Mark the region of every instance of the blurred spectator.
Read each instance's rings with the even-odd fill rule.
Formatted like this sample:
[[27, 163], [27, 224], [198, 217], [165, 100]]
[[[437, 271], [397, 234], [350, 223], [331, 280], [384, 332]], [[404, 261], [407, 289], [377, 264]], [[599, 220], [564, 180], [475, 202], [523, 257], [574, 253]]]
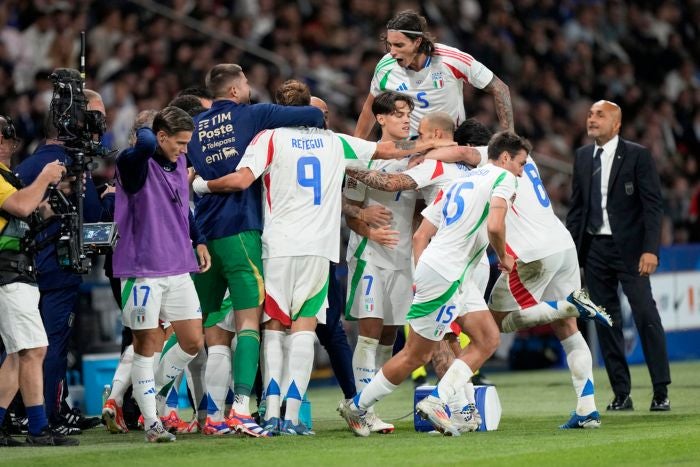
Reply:
[[[285, 2], [281, 0], [199, 1], [159, 2], [206, 24], [204, 34], [126, 2], [31, 0], [0, 3], [0, 110], [12, 116], [24, 141], [16, 157], [20, 162], [42, 139], [40, 128], [51, 96], [51, 82], [46, 79], [53, 66], [77, 66], [78, 31], [87, 28], [87, 86], [102, 91], [113, 123], [108, 143], [115, 148], [125, 146], [126, 125], [119, 124], [143, 109], [164, 107], [182, 88], [203, 85], [205, 72], [219, 62], [241, 63], [247, 69], [255, 101], [268, 102], [273, 91], [285, 77], [273, 65], [219, 41], [220, 34], [232, 34], [281, 55], [291, 65], [293, 74], [307, 83], [314, 94], [329, 102], [334, 127], [352, 132], [377, 61], [386, 51], [378, 39], [390, 17], [404, 8], [416, 8], [429, 19], [430, 30], [441, 42], [469, 51], [510, 86], [517, 131], [531, 140], [537, 151], [569, 165], [574, 148], [588, 142], [581, 124], [591, 103], [600, 99], [616, 100], [625, 110], [624, 137], [649, 146], [662, 176], [669, 241], [694, 239], [691, 207], [683, 207], [679, 197], [697, 195], [700, 179], [697, 160], [700, 153], [700, 3], [692, 0], [573, 2], [492, 0], [374, 2], [370, 0]], [[465, 89], [465, 107], [482, 122], [496, 129], [491, 103], [480, 93]], [[565, 212], [569, 179], [556, 170], [549, 170], [548, 186], [558, 193], [553, 201], [556, 212]], [[680, 189], [675, 179], [683, 175], [687, 189]]]

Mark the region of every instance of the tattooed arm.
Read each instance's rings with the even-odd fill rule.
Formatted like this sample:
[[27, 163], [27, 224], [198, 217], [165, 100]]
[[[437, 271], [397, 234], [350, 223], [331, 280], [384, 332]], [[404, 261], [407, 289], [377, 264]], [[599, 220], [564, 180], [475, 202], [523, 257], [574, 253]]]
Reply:
[[495, 74], [491, 82], [482, 90], [492, 95], [493, 95], [496, 112], [502, 130], [507, 130], [514, 131], [514, 125], [513, 112], [509, 87], [500, 79]]
[[422, 153], [429, 150], [449, 146], [456, 146], [456, 142], [445, 139], [440, 140], [420, 141], [407, 140], [393, 141], [385, 141], [377, 143], [377, 148], [373, 158], [376, 159], [399, 159], [417, 153]]
[[380, 172], [376, 170], [363, 170], [350, 167], [346, 169], [346, 174], [372, 188], [384, 191], [393, 192], [416, 189], [417, 185], [414, 179], [407, 175], [400, 173], [392, 173]]

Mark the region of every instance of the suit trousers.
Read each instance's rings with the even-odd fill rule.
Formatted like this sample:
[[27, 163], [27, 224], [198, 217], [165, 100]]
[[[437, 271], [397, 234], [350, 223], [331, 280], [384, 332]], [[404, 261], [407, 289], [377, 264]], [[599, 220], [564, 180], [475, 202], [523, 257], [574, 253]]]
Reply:
[[655, 393], [667, 395], [666, 387], [671, 381], [665, 334], [651, 289], [649, 277], [643, 277], [626, 267], [612, 236], [591, 236], [584, 266], [584, 276], [592, 300], [597, 304], [606, 308], [613, 321], [613, 328], [608, 328], [597, 323], [597, 333], [608, 376], [615, 395], [629, 395], [631, 391], [631, 384], [629, 368], [625, 356], [625, 349], [620, 302], [617, 291], [620, 283], [629, 302]]
[[41, 290], [40, 311], [49, 342], [43, 368], [44, 372], [44, 392], [46, 413], [51, 423], [57, 423], [60, 411], [60, 406], [65, 390], [64, 383], [68, 362], [68, 346], [72, 331], [75, 316], [78, 307], [79, 291], [80, 285], [72, 285], [59, 289]]

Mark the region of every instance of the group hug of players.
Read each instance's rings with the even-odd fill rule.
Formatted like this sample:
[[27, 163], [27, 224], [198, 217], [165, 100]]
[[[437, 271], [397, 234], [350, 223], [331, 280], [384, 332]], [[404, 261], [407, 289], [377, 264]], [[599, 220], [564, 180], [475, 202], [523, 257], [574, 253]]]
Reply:
[[[500, 80], [467, 53], [429, 41], [423, 18], [406, 11], [389, 22], [386, 40], [390, 52], [378, 63], [355, 137], [326, 130], [322, 100], [312, 99], [306, 86], [298, 81], [286, 81], [276, 93], [277, 104], [250, 104], [250, 88], [242, 68], [233, 64], [216, 65], [207, 75], [206, 86], [215, 100], [192, 119], [184, 110], [167, 106], [137, 130], [135, 144], [118, 156], [115, 218], [122, 236], [114, 253], [114, 276], [122, 279], [123, 322], [133, 330], [134, 345], [123, 354], [103, 415], [111, 432], [126, 431], [121, 408], [124, 388], [130, 384], [142, 413], [146, 442], [175, 441], [175, 434], [199, 431], [212, 436], [236, 432], [256, 437], [314, 434], [298, 416], [313, 366], [316, 324], [325, 322], [330, 262], [338, 262], [342, 213], [352, 231], [348, 247], [347, 316], [359, 321], [359, 337], [352, 361], [358, 394], [342, 401], [337, 409], [355, 434], [390, 433], [395, 428], [375, 415], [374, 404], [393, 391], [410, 373], [440, 352], [451, 360], [434, 391], [415, 408], [441, 432], [454, 436], [480, 426], [471, 377], [499, 346], [499, 334], [550, 322], [565, 351], [577, 399], [575, 412], [562, 428], [600, 427], [600, 416], [595, 407], [591, 352], [576, 326], [576, 318], [594, 319], [610, 327], [611, 320], [581, 289], [576, 249], [569, 233], [555, 215], [527, 141], [507, 129], [492, 136], [486, 127], [463, 117], [462, 88], [465, 82], [493, 94], [502, 127], [512, 128], [512, 110]], [[189, 423], [179, 419], [171, 393], [184, 373], [190, 384], [196, 415]], [[257, 421], [252, 417], [249, 403], [260, 361], [265, 412]], [[488, 273], [487, 246], [492, 246], [501, 273], [486, 304], [484, 294]], [[397, 327], [410, 326], [404, 348], [391, 356]], [[374, 119], [382, 129], [379, 143], [357, 138], [367, 135]], [[462, 332], [469, 336], [470, 344], [462, 349], [455, 338]], [[196, 193], [194, 215], [189, 208], [190, 184]], [[174, 331], [165, 343], [160, 319]]]

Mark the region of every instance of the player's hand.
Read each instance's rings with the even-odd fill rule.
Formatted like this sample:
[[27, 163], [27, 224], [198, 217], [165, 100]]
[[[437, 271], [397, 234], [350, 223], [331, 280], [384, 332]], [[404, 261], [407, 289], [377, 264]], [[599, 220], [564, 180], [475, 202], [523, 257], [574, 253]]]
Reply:
[[206, 245], [204, 244], [200, 244], [196, 246], [196, 250], [199, 262], [200, 273], [203, 273], [210, 269], [211, 265], [211, 259], [210, 254]]
[[381, 205], [372, 205], [362, 209], [361, 214], [361, 219], [371, 227], [376, 228], [390, 224], [392, 220], [392, 214], [390, 210]]
[[643, 253], [640, 258], [639, 265], [639, 272], [640, 276], [648, 276], [654, 273], [658, 265], [658, 257], [651, 253]]
[[107, 184], [107, 185], [104, 191], [102, 192], [101, 197], [102, 198], [111, 193], [115, 193], [116, 191], [116, 187], [113, 185]]
[[58, 184], [66, 173], [66, 167], [59, 161], [57, 160], [44, 166], [40, 174], [48, 183], [54, 185]]
[[502, 272], [507, 274], [513, 271], [515, 262], [514, 258], [510, 254], [505, 254], [504, 258], [501, 258], [498, 265], [498, 269]]
[[399, 232], [395, 230], [390, 230], [390, 227], [388, 225], [384, 225], [375, 229], [370, 229], [369, 239], [378, 243], [384, 246], [392, 249], [398, 244], [399, 238], [398, 239]]
[[193, 191], [199, 196], [203, 196], [204, 194], [211, 193], [208, 187], [208, 182], [199, 176], [196, 176], [193, 181], [192, 184]]

